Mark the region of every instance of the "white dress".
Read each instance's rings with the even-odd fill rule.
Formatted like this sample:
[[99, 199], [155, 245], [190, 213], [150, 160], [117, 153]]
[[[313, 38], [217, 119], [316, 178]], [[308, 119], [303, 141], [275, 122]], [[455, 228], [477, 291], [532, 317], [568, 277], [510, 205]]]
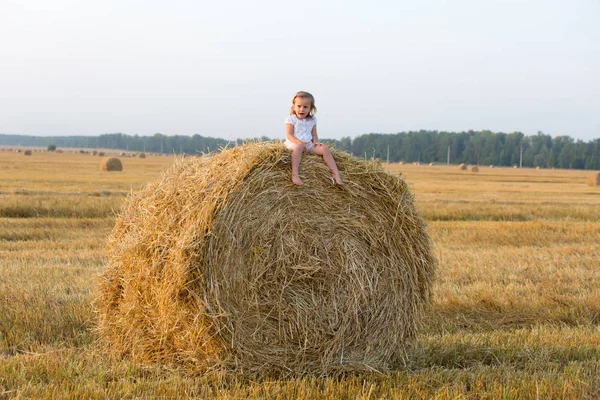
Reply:
[[[292, 124], [294, 127], [294, 136], [298, 139], [303, 142], [308, 142], [306, 146], [306, 151], [308, 152], [312, 146], [312, 128], [317, 124], [317, 120], [315, 116], [311, 118], [298, 119], [295, 115], [289, 115], [285, 120], [285, 124]], [[284, 143], [287, 148], [292, 149], [294, 144], [294, 143], [286, 139], [285, 143]]]

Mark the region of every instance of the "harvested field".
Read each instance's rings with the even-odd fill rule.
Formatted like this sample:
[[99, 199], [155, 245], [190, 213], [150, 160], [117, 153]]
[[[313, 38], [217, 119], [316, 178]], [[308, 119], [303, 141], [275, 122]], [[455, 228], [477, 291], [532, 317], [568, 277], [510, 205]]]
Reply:
[[426, 168], [409, 164], [384, 166], [394, 173], [401, 173], [413, 193], [417, 210], [425, 219], [439, 265], [430, 309], [412, 347], [408, 347], [404, 364], [387, 373], [367, 372], [340, 376], [268, 377], [251, 379], [217, 370], [192, 373], [161, 365], [114, 357], [98, 346], [97, 317], [91, 304], [98, 296], [95, 279], [107, 270], [108, 260], [106, 244], [127, 193], [139, 191], [173, 165], [174, 157], [127, 158], [127, 169], [116, 175], [98, 170], [98, 159], [85, 154], [37, 153], [23, 162], [23, 153], [0, 152], [0, 382], [0, 393], [7, 398], [267, 398], [549, 398], [592, 399], [600, 397], [600, 273], [598, 267], [600, 235], [600, 199], [597, 188], [586, 185], [591, 171], [512, 168], [482, 168], [478, 174], [466, 174], [450, 164]]

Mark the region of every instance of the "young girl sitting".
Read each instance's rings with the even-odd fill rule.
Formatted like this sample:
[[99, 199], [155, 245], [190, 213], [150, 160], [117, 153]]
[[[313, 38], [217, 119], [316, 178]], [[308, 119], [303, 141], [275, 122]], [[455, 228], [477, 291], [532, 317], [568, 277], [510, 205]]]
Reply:
[[325, 163], [331, 171], [333, 179], [337, 185], [344, 185], [343, 180], [332, 155], [327, 146], [318, 142], [315, 112], [316, 114], [316, 109], [314, 97], [308, 92], [300, 91], [293, 98], [289, 116], [285, 119], [286, 133], [286, 137], [285, 146], [292, 151], [292, 182], [297, 185], [304, 185], [298, 174], [299, 166], [303, 152], [322, 156]]

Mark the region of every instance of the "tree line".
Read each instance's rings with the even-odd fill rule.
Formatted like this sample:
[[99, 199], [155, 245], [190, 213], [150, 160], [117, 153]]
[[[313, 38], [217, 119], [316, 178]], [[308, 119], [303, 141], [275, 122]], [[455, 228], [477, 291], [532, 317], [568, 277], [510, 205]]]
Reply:
[[116, 149], [135, 152], [142, 152], [176, 154], [197, 154], [217, 151], [221, 148], [226, 146], [230, 143], [223, 139], [208, 137], [204, 137], [200, 135], [187, 136], [183, 135], [169, 136], [158, 133], [151, 136], [130, 135], [119, 133], [103, 134], [99, 136], [52, 136], [46, 137], [18, 135], [0, 135], [0, 145], [17, 146], [32, 146], [45, 147], [53, 145], [59, 148], [104, 149]]
[[[509, 166], [586, 169], [600, 169], [600, 138], [587, 142], [566, 136], [555, 137], [539, 132], [535, 135], [527, 136], [520, 132], [508, 133], [496, 133], [486, 130], [482, 131], [450, 132], [421, 130], [391, 134], [372, 133], [360, 135], [354, 138], [344, 137], [338, 140], [330, 139], [322, 139], [340, 150], [348, 152], [358, 157], [393, 162], [401, 162], [440, 163]], [[55, 136], [49, 137], [14, 135], [0, 135], [0, 145], [46, 146], [54, 145], [60, 148], [98, 148], [119, 149], [127, 151], [178, 154], [199, 154], [217, 151], [228, 146], [234, 146], [244, 143], [248, 139], [239, 139], [233, 142], [222, 139], [197, 135], [189, 136], [181, 135], [169, 136], [157, 133], [152, 136], [130, 135], [119, 133], [96, 136]], [[252, 140], [269, 141], [269, 137], [260, 137]]]
[[600, 169], [600, 138], [587, 142], [564, 136], [552, 137], [539, 131], [536, 135], [527, 136], [520, 132], [508, 133], [494, 133], [490, 131], [444, 132], [421, 130], [417, 131], [388, 134], [371, 133], [358, 136], [352, 140], [348, 137], [332, 142], [336, 148], [349, 152], [356, 156], [368, 158], [378, 158], [383, 161], [396, 162], [402, 161], [407, 162], [440, 163], [509, 166], [586, 169]]

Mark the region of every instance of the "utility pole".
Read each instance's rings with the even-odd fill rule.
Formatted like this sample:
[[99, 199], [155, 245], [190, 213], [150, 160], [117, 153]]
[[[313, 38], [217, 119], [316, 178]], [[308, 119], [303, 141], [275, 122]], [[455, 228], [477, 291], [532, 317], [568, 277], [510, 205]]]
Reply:
[[447, 164], [449, 164], [450, 160], [450, 145], [448, 145], [447, 154]]
[[523, 148], [521, 145], [520, 150], [520, 157], [519, 168], [522, 168], [522, 158], [523, 152]]

